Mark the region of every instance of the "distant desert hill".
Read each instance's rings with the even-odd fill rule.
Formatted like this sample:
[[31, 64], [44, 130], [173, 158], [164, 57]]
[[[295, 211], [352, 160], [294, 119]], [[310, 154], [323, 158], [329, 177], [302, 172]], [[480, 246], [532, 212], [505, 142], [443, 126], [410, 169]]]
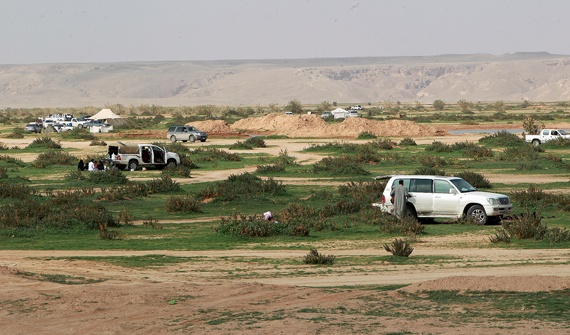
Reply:
[[193, 61], [11, 65], [0, 65], [0, 108], [37, 107], [68, 107], [101, 106], [118, 103], [128, 105], [152, 104], [166, 106], [214, 104], [219, 105], [265, 105], [273, 103], [282, 105], [295, 98], [306, 104], [329, 102], [364, 104], [391, 101], [432, 103], [437, 98], [451, 103], [463, 99], [470, 101], [565, 101], [570, 100], [570, 56], [554, 55], [547, 53], [516, 53], [497, 56], [485, 54], [432, 56], [428, 57], [391, 57], [260, 60]]

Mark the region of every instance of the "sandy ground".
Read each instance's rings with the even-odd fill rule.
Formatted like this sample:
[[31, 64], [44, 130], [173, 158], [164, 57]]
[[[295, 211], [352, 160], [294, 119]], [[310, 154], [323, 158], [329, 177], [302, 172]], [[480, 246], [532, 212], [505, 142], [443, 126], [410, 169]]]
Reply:
[[[331, 267], [304, 266], [301, 261], [306, 251], [291, 250], [285, 245], [279, 250], [261, 251], [246, 247], [238, 250], [212, 251], [190, 251], [156, 250], [146, 252], [124, 251], [0, 251], [0, 334], [353, 334], [358, 333], [381, 334], [527, 334], [531, 333], [556, 334], [567, 333], [570, 322], [549, 323], [532, 320], [511, 323], [499, 318], [462, 318], [461, 313], [468, 313], [469, 305], [451, 315], [428, 306], [417, 297], [420, 292], [437, 290], [537, 292], [570, 289], [569, 249], [516, 250], [490, 248], [487, 235], [463, 234], [450, 237], [423, 237], [415, 243], [413, 257], [433, 257], [434, 261], [420, 264], [394, 264], [377, 260], [378, 256], [386, 255], [379, 242], [376, 246], [357, 241], [316, 245], [320, 253], [337, 255], [337, 263]], [[169, 266], [142, 268], [127, 268], [104, 262], [65, 259], [74, 256], [134, 256], [147, 254], [187, 257], [188, 261]], [[271, 147], [255, 150], [275, 155], [284, 148], [301, 163], [309, 164], [319, 160], [321, 156], [299, 152], [311, 143], [331, 140], [313, 139], [271, 140]], [[229, 174], [256, 170], [252, 167], [240, 170], [194, 173], [191, 182], [226, 179]], [[482, 135], [438, 136], [417, 138], [418, 143], [437, 140], [451, 143], [466, 140], [475, 140]], [[63, 142], [65, 148], [76, 148], [78, 153], [105, 149], [90, 147], [84, 142]], [[404, 288], [384, 291], [355, 289], [351, 286], [409, 285]], [[396, 313], [402, 304], [413, 310], [424, 311], [425, 316], [418, 318]], [[492, 182], [517, 183], [518, 178], [501, 175], [486, 175]], [[78, 282], [66, 285], [45, 280], [49, 274]], [[9, 146], [26, 146], [29, 140], [1, 139]], [[206, 144], [235, 143], [235, 139], [214, 138]], [[349, 258], [371, 259], [359, 265], [343, 260]], [[36, 159], [33, 155], [22, 154], [18, 157], [27, 162]], [[568, 181], [568, 176], [552, 176], [548, 180]], [[312, 183], [331, 183], [317, 180]], [[293, 178], [285, 183], [296, 183]]]

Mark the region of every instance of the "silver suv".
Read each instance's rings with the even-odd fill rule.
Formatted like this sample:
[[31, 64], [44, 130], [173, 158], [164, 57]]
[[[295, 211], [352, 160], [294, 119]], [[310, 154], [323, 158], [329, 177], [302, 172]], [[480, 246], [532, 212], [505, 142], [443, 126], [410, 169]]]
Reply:
[[171, 126], [168, 130], [167, 135], [167, 139], [174, 143], [177, 141], [188, 142], [186, 141], [194, 142], [197, 140], [204, 142], [208, 139], [208, 133], [201, 131], [196, 128], [192, 126]]
[[512, 213], [512, 205], [508, 196], [501, 194], [479, 191], [462, 178], [445, 176], [405, 175], [376, 176], [377, 180], [388, 180], [382, 195], [382, 202], [373, 204], [373, 206], [379, 207], [383, 212], [392, 213], [394, 208], [390, 200], [390, 190], [397, 185], [399, 180], [403, 180], [404, 184], [411, 196], [407, 201], [406, 214], [419, 219], [448, 218], [460, 218], [465, 216], [473, 219], [479, 224], [499, 221], [503, 215]]

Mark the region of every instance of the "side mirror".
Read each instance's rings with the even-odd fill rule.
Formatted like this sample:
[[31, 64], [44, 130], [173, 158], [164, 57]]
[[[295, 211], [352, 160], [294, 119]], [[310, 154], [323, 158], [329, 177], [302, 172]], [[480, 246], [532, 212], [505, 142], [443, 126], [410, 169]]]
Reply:
[[455, 188], [450, 188], [449, 191], [450, 194], [457, 194], [458, 193], [457, 190], [453, 189]]

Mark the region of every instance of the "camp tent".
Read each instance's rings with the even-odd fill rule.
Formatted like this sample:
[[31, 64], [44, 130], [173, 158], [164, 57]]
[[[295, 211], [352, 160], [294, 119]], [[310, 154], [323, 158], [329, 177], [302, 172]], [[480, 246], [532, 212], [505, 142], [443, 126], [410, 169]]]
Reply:
[[91, 119], [98, 120], [102, 120], [111, 125], [122, 125], [127, 123], [127, 119], [114, 113], [111, 109], [101, 109], [98, 113], [92, 116], [91, 115]]
[[344, 109], [340, 108], [338, 108], [330, 112], [333, 115], [334, 119], [342, 119], [347, 117], [348, 115], [348, 111]]

